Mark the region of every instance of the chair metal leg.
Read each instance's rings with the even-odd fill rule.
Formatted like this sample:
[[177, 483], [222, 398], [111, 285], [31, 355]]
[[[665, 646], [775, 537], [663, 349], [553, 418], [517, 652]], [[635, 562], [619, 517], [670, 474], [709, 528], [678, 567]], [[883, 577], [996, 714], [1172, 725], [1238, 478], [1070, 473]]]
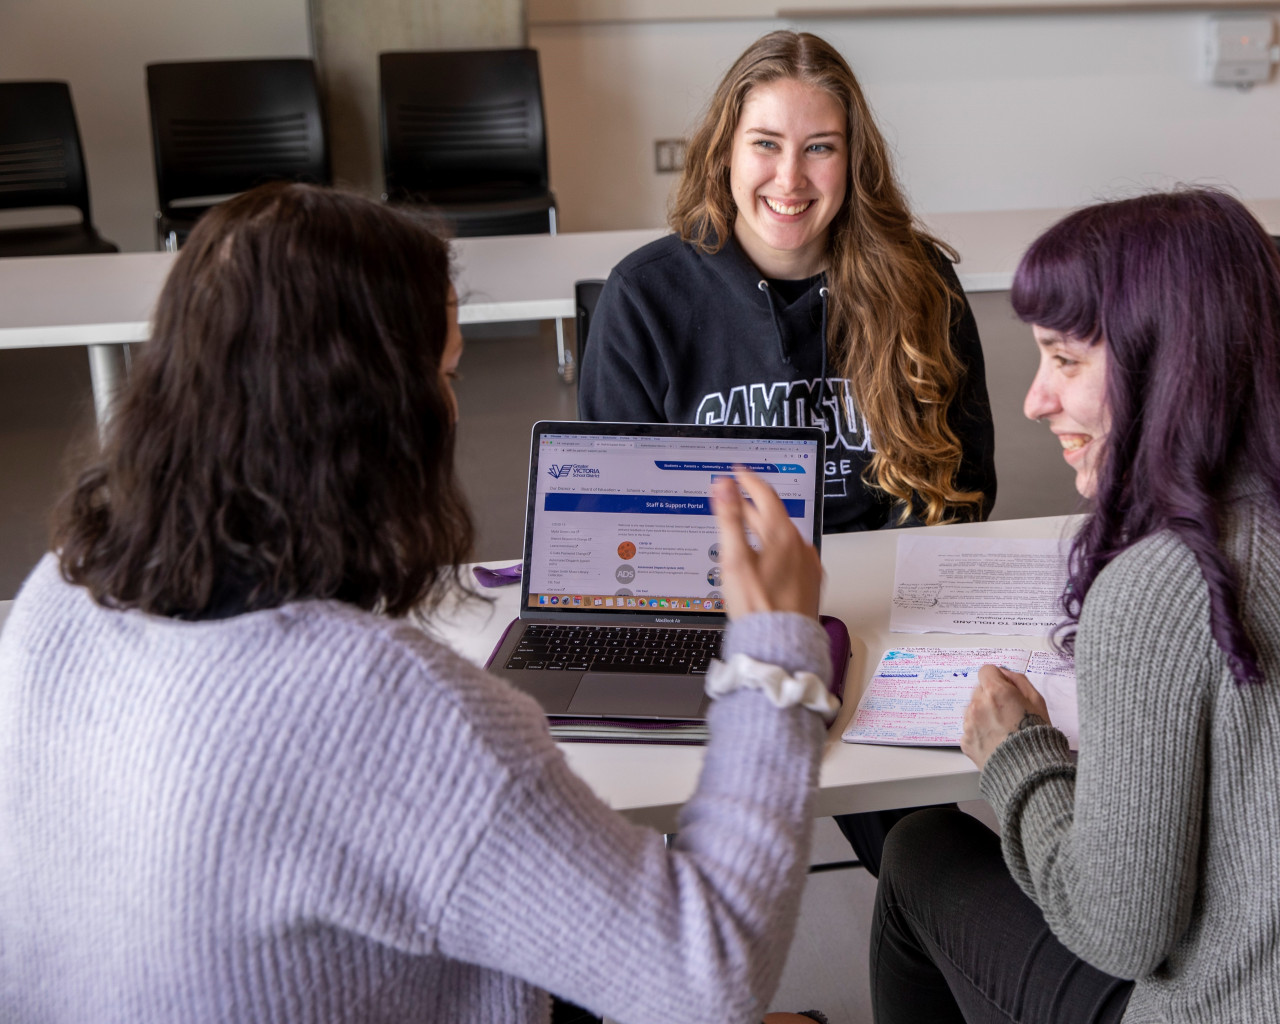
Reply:
[[562, 318], [555, 318], [556, 329], [558, 372], [565, 384], [571, 384], [575, 381], [576, 369], [573, 354], [567, 347], [565, 343], [564, 322]]
[[111, 416], [115, 397], [126, 378], [125, 355], [120, 344], [97, 344], [88, 346], [92, 387], [96, 418], [101, 439]]

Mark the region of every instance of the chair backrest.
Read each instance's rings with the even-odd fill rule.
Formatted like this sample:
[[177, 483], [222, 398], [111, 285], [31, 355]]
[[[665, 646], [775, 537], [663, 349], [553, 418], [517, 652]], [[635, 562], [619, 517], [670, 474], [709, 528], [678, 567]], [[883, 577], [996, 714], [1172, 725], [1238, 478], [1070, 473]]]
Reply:
[[69, 85], [61, 81], [0, 82], [0, 209], [64, 206], [79, 208], [85, 224], [91, 223], [87, 180], [77, 125]]
[[234, 194], [270, 180], [299, 180], [329, 185], [331, 181], [330, 161], [313, 62], [308, 59], [259, 59], [150, 64], [146, 69], [157, 186], [161, 212], [170, 216], [175, 200]]
[[575, 298], [576, 310], [575, 333], [576, 363], [580, 372], [587, 343], [591, 317], [594, 313], [601, 291], [605, 283], [603, 279], [583, 279], [575, 282]]
[[537, 51], [530, 49], [402, 52], [380, 53], [380, 115], [385, 185], [388, 198], [483, 199], [496, 193], [517, 196], [546, 192], [548, 185], [545, 126]]

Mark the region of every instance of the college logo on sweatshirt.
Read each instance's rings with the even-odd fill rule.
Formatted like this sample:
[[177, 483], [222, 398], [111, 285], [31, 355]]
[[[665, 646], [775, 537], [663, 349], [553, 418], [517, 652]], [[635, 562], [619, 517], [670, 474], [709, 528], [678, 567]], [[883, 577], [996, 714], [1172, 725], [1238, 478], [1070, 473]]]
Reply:
[[695, 421], [700, 424], [775, 426], [819, 426], [827, 433], [829, 450], [874, 451], [865, 423], [854, 405], [848, 381], [842, 378], [829, 378], [820, 410], [816, 408], [820, 392], [820, 380], [805, 380], [767, 384], [760, 383], [736, 386], [725, 392], [711, 392], [699, 401]]
[[855, 407], [847, 378], [829, 378], [823, 394], [820, 379], [743, 385], [705, 395], [698, 404], [695, 422], [702, 424], [773, 426], [819, 426], [827, 435], [826, 497], [845, 496], [846, 478], [851, 472], [861, 472], [861, 462], [855, 467], [845, 453], [874, 451], [865, 422]]

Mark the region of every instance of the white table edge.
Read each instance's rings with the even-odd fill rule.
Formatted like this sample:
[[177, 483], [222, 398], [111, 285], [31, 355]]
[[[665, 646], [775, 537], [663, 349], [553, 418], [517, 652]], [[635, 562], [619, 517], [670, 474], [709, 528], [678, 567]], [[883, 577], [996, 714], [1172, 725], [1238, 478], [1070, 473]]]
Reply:
[[0, 349], [15, 349], [49, 347], [63, 347], [128, 344], [148, 341], [151, 331], [150, 321], [126, 321], [113, 323], [77, 324], [0, 328]]

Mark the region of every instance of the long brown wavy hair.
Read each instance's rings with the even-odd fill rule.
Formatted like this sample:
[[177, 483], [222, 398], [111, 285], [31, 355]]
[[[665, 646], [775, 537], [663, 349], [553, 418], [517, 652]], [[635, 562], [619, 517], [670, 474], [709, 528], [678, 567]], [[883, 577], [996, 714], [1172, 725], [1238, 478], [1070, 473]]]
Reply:
[[930, 524], [977, 517], [984, 495], [956, 489], [963, 450], [947, 419], [963, 371], [950, 347], [950, 327], [961, 314], [961, 301], [938, 270], [935, 247], [955, 262], [956, 251], [915, 225], [894, 173], [888, 149], [849, 65], [831, 45], [813, 34], [777, 30], [759, 39], [736, 62], [717, 87], [704, 120], [691, 139], [669, 220], [676, 233], [706, 253], [716, 253], [730, 236], [736, 213], [728, 175], [733, 138], [746, 96], [757, 85], [791, 78], [831, 93], [846, 113], [849, 168], [845, 201], [828, 228], [829, 311], [827, 341], [833, 366], [842, 366], [877, 449], [868, 469], [873, 484], [902, 503], [903, 520], [914, 512]]
[[455, 564], [466, 560], [472, 540], [472, 525], [453, 472], [454, 410], [439, 370], [447, 336], [449, 250], [413, 214], [341, 192], [298, 184], [272, 184], [253, 190], [214, 208], [197, 224], [171, 270], [156, 308], [153, 330], [120, 397], [104, 443], [59, 505], [53, 537], [65, 579], [87, 587], [99, 603], [172, 617], [201, 618], [229, 588], [246, 611], [306, 598], [332, 598], [397, 617], [431, 602]]

